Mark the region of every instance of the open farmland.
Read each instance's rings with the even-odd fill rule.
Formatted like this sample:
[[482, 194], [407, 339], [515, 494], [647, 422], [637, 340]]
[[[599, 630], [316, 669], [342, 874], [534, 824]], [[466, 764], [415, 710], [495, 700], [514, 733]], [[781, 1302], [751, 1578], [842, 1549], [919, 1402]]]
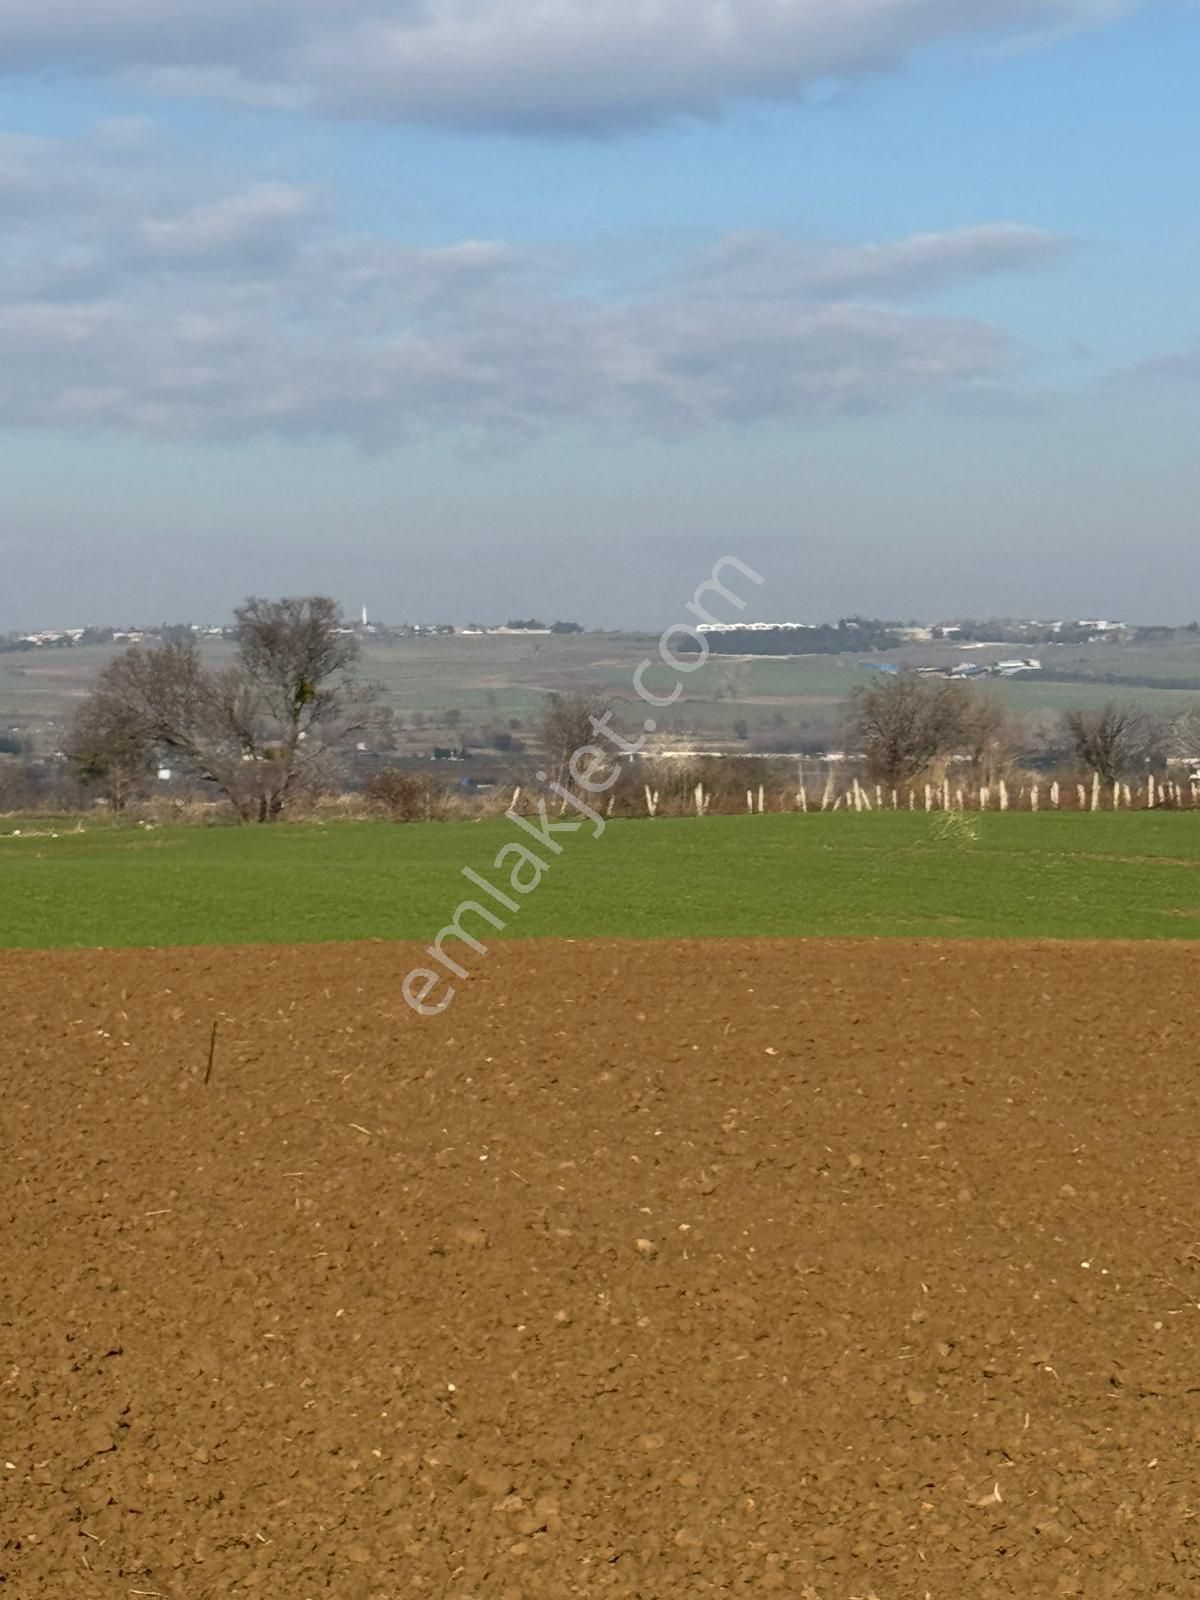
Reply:
[[785, 1600], [1026, 1600], [1192, 1594], [1200, 1577], [1200, 1406], [1189, 1355], [1200, 1310], [1195, 1182], [1200, 828], [1193, 812], [767, 814], [616, 822], [575, 834], [503, 930], [467, 921], [489, 944], [441, 1017], [418, 1017], [405, 1002], [405, 978], [478, 884], [520, 832], [512, 822], [160, 827], [11, 818], [0, 824], [0, 1009], [6, 1306], [0, 1314], [0, 1591], [27, 1600], [230, 1600], [257, 1595], [354, 1600], [676, 1600], [677, 1596], [778, 1594]]
[[[426, 753], [437, 743], [482, 742], [488, 728], [528, 735], [549, 693], [594, 692], [610, 700], [619, 718], [640, 725], [645, 710], [634, 694], [633, 674], [647, 657], [657, 663], [657, 638], [628, 633], [548, 637], [434, 636], [365, 646], [363, 673], [381, 686], [384, 702], [401, 718], [397, 745], [400, 753]], [[662, 731], [693, 743], [744, 748], [747, 741], [776, 748], [799, 748], [838, 743], [846, 698], [863, 677], [858, 654], [773, 658], [712, 657], [703, 671], [690, 678], [685, 699], [657, 713]], [[986, 664], [1016, 654], [1038, 653], [1046, 670], [1035, 677], [989, 681], [988, 689], [1023, 718], [1055, 716], [1071, 706], [1096, 706], [1112, 698], [1132, 700], [1168, 720], [1194, 707], [1200, 682], [1200, 640], [1190, 636], [1159, 644], [971, 648], [952, 643], [910, 645], [885, 657], [899, 664], [951, 666], [964, 659]], [[34, 733], [42, 748], [57, 748], [73, 707], [120, 647], [89, 646], [0, 655], [0, 730], [14, 726]], [[644, 679], [652, 693], [669, 693], [676, 679], [657, 664]], [[232, 660], [231, 644], [207, 641], [204, 656], [216, 665]]]
[[[584, 938], [664, 938], [774, 935], [1104, 938], [1188, 938], [1200, 931], [1200, 818], [1191, 812], [976, 814], [962, 830], [924, 813], [742, 816], [614, 822], [595, 840], [590, 824], [571, 838], [499, 937]], [[461, 876], [466, 867], [506, 886], [508, 875], [493, 868], [500, 851], [515, 840], [535, 843], [508, 821], [402, 827], [383, 823], [298, 824], [275, 828], [90, 826], [81, 832], [42, 819], [7, 821], [0, 828], [0, 946], [149, 946], [433, 938], [461, 902], [481, 893]]]
[[0, 1377], [0, 1589], [24, 1600], [336, 1595], [339, 1600], [539, 1600], [777, 1594], [789, 1600], [1025, 1600], [1194, 1594], [1200, 1579], [1200, 1408], [1194, 1371], [1200, 1251], [1195, 1203], [1197, 987], [1195, 946], [751, 942], [507, 945], [445, 1019], [422, 1024], [399, 999], [404, 947], [1, 955], [5, 1289]]

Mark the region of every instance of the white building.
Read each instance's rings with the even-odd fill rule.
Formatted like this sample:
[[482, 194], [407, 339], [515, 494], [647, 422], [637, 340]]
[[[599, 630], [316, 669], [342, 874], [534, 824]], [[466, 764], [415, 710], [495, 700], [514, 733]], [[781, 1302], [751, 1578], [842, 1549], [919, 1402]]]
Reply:
[[799, 622], [736, 622], [725, 623], [700, 624], [695, 631], [701, 634], [715, 634], [739, 632], [766, 632], [797, 629], [815, 629], [819, 624]]

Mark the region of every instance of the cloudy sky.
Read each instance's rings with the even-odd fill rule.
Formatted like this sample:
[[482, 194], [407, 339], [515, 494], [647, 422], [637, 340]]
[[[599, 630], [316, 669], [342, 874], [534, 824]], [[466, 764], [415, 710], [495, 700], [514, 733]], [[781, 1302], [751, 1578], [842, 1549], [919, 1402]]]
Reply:
[[603, 625], [665, 625], [719, 556], [736, 553], [766, 575], [760, 616], [1023, 612], [1192, 618], [1200, 499], [1200, 366], [1197, 54], [1200, 12], [1194, 0], [261, 0], [0, 0], [0, 628], [225, 616], [245, 593], [324, 590], [384, 617], [497, 618], [537, 611]]

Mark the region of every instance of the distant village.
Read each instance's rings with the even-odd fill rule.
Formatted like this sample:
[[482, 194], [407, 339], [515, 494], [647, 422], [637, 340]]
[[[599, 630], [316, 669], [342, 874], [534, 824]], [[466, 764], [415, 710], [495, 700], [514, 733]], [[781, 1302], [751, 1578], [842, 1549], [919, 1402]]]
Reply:
[[[233, 626], [204, 623], [184, 623], [125, 627], [95, 626], [56, 628], [0, 635], [0, 649], [19, 650], [117, 644], [133, 645], [148, 642], [234, 638]], [[473, 623], [462, 626], [446, 623], [383, 623], [371, 621], [365, 607], [360, 620], [343, 626], [338, 633], [382, 640], [440, 636], [546, 636], [580, 634], [586, 630], [579, 623], [558, 621], [548, 625], [536, 619], [510, 621], [505, 624], [488, 626]]]
[[[893, 675], [905, 670], [924, 676], [959, 679], [1011, 677], [1043, 671], [1043, 658], [1031, 648], [1146, 642], [1173, 638], [1179, 630], [1163, 626], [1143, 627], [1103, 618], [1041, 620], [1037, 619], [966, 620], [923, 623], [902, 623], [851, 616], [832, 623], [791, 622], [705, 623], [695, 630], [699, 638], [686, 652], [781, 658], [810, 654], [882, 654], [906, 651], [902, 665], [895, 660], [859, 660], [862, 669]], [[944, 648], [938, 648], [935, 659], [924, 664], [912, 652], [919, 646], [957, 647], [962, 658], [947, 662]], [[1026, 647], [998, 660], [995, 651]], [[1193, 622], [1188, 631], [1200, 631]]]

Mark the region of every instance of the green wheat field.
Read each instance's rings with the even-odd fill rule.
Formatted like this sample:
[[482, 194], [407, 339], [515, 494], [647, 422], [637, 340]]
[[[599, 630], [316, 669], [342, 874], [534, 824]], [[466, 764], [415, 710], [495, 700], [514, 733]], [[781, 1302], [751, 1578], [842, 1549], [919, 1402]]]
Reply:
[[[372, 940], [432, 940], [464, 900], [482, 898], [507, 925], [501, 932], [473, 922], [483, 938], [688, 938], [761, 936], [1191, 938], [1200, 935], [1200, 816], [1191, 813], [987, 814], [959, 819], [904, 813], [876, 815], [790, 815], [614, 822], [596, 839], [588, 825], [553, 856], [509, 821], [412, 826], [348, 822], [256, 828], [179, 826], [149, 829], [14, 819], [0, 823], [0, 946], [12, 948], [183, 946]], [[495, 859], [512, 842], [522, 842], [549, 865], [538, 887], [525, 897], [512, 889], [513, 856], [497, 871]], [[482, 875], [521, 907], [512, 914], [461, 875], [466, 867]]]

